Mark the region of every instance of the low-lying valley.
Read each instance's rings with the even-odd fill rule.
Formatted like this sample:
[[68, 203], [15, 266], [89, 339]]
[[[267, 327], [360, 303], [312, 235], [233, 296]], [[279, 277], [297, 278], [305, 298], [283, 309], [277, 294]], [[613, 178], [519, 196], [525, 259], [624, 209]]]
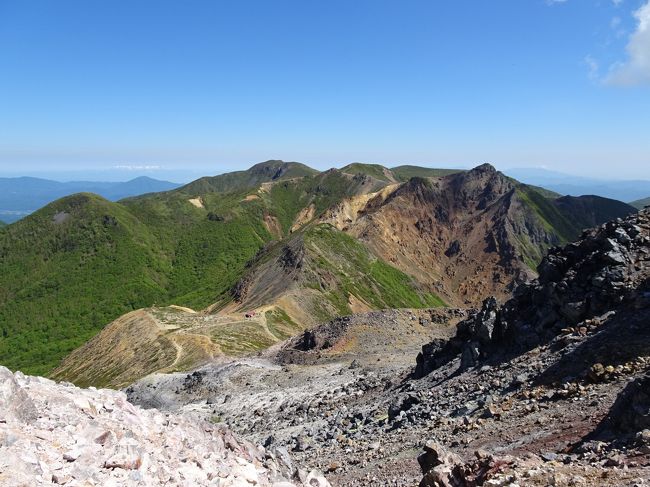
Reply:
[[0, 485], [135, 485], [476, 486], [594, 486], [646, 485], [650, 472], [650, 211], [595, 196], [567, 197], [514, 181], [486, 164], [467, 171], [355, 164], [321, 173], [299, 163], [268, 161], [245, 171], [201, 179], [174, 190], [110, 202], [88, 193], [67, 197], [0, 231], [0, 360], [0, 421]]

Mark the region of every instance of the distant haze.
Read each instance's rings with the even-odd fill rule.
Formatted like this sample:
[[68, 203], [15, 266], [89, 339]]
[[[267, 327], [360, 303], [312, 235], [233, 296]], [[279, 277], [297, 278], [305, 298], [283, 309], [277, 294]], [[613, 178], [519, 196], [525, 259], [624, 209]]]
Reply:
[[[610, 178], [600, 177], [596, 174], [581, 175], [577, 173], [561, 172], [538, 167], [504, 167], [494, 164], [502, 172], [523, 182], [545, 187], [560, 193], [573, 195], [592, 194], [628, 201], [650, 196], [650, 177], [636, 174], [629, 178], [619, 172]], [[8, 170], [0, 169], [0, 177], [11, 178], [25, 176], [48, 179], [61, 182], [87, 181], [110, 182], [125, 182], [138, 177], [147, 177], [182, 184], [192, 181], [204, 176], [211, 176], [248, 168], [262, 160], [240, 163], [193, 165], [189, 167], [176, 169], [165, 167], [123, 167], [88, 169], [76, 169], [60, 170], [44, 168], [40, 170], [22, 170], [21, 165]], [[404, 161], [404, 163], [428, 167], [454, 169], [469, 169], [479, 164], [453, 164], [413, 163], [413, 161]], [[341, 167], [352, 161], [335, 164], [317, 164], [301, 161], [312, 167], [323, 170], [335, 167]], [[382, 164], [388, 167], [394, 167], [401, 164], [391, 162]], [[628, 198], [627, 188], [632, 187], [633, 198]], [[366, 161], [372, 163], [377, 161]]]
[[80, 181], [63, 183], [56, 181], [31, 177], [9, 178], [0, 178], [0, 221], [10, 223], [18, 220], [35, 211], [45, 205], [59, 198], [79, 192], [88, 192], [98, 194], [105, 198], [115, 201], [124, 198], [154, 192], [158, 192], [170, 190], [180, 186], [177, 184], [153, 179], [146, 177], [140, 177], [124, 182], [116, 182]]

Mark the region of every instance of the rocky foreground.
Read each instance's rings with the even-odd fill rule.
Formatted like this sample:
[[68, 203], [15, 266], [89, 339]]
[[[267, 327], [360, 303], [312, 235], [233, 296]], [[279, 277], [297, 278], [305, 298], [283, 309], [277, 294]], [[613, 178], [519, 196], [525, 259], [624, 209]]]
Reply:
[[86, 486], [155, 486], [162, 485], [185, 486], [263, 486], [286, 487], [300, 485], [325, 487], [330, 485], [316, 470], [309, 473], [294, 468], [286, 452], [271, 452], [238, 438], [223, 425], [216, 425], [184, 414], [165, 414], [152, 409], [144, 410], [129, 403], [124, 393], [110, 390], [83, 389], [39, 377], [29, 377], [0, 366], [0, 485], [10, 487], [46, 485]]
[[[490, 298], [474, 313], [455, 309], [391, 310], [341, 318], [298, 336], [257, 356], [204, 367], [190, 373], [152, 375], [130, 386], [125, 392], [85, 390], [0, 369], [0, 483], [7, 485], [35, 485], [59, 482], [69, 485], [329, 485], [317, 471], [324, 471], [332, 485], [343, 487], [373, 486], [428, 487], [522, 486], [646, 486], [650, 484], [650, 212], [645, 211], [585, 232], [577, 242], [551, 250], [539, 267], [539, 279], [518, 288], [513, 298], [501, 305]], [[292, 466], [291, 456], [297, 464], [307, 466], [306, 472]]]

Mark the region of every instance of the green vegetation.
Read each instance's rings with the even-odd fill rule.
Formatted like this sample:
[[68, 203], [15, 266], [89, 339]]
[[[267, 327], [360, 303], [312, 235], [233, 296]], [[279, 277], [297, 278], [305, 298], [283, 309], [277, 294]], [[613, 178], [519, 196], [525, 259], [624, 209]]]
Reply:
[[238, 356], [267, 348], [278, 341], [263, 331], [257, 322], [251, 321], [240, 321], [230, 323], [218, 327], [218, 330], [214, 330], [214, 334], [210, 337], [214, 343], [218, 344], [223, 352], [232, 356]]
[[521, 253], [527, 265], [534, 270], [541, 260], [544, 252], [548, 247], [554, 244], [561, 244], [577, 239], [583, 230], [627, 214], [633, 213], [635, 208], [622, 202], [596, 196], [582, 196], [578, 197], [566, 196], [555, 198], [549, 197], [549, 192], [536, 187], [517, 183], [517, 194], [529, 210], [534, 214], [538, 221], [548, 233], [557, 237], [557, 242], [532, 242], [522, 235], [515, 235]]
[[630, 203], [631, 206], [633, 206], [638, 209], [642, 209], [646, 206], [650, 205], [650, 197], [642, 199], [638, 200], [637, 200]]
[[523, 185], [517, 186], [517, 194], [537, 215], [547, 231], [557, 233], [564, 242], [576, 237], [577, 230], [571, 222], [553, 203], [531, 186]]
[[[354, 163], [341, 170], [315, 171], [301, 164], [268, 161], [245, 171], [204, 178], [176, 190], [130, 198], [114, 203], [92, 194], [78, 194], [58, 200], [17, 223], [1, 228], [0, 242], [0, 364], [29, 373], [44, 375], [53, 369], [63, 357], [95, 335], [102, 327], [132, 309], [173, 304], [200, 309], [212, 304], [225, 305], [231, 298], [229, 292], [261, 249], [275, 241], [300, 236], [310, 254], [303, 285], [319, 292], [313, 294], [324, 299], [311, 303], [313, 315], [323, 320], [350, 312], [353, 301], [375, 308], [444, 306], [440, 298], [420, 287], [407, 275], [374, 256], [359, 241], [327, 225], [310, 226], [290, 236], [290, 229], [301, 211], [309, 220], [347, 196], [378, 191], [394, 178], [383, 166]], [[552, 201], [533, 187], [518, 185], [517, 193], [535, 219], [521, 224], [539, 224], [562, 241], [573, 239], [587, 222], [626, 210], [605, 199], [563, 197]], [[221, 336], [214, 339], [228, 353], [243, 353], [263, 347], [294, 332], [297, 326], [280, 307], [266, 314], [270, 334], [262, 335], [244, 322], [220, 330]], [[392, 171], [397, 179], [447, 174], [452, 171], [401, 166]], [[529, 266], [540, 260], [545, 243], [520, 240], [519, 245]], [[262, 253], [260, 259], [269, 259], [270, 253]]]
[[319, 288], [339, 314], [349, 314], [351, 310], [348, 304], [349, 296], [353, 295], [374, 308], [417, 308], [443, 306], [444, 302], [438, 296], [420, 289], [411, 277], [375, 257], [357, 240], [327, 224], [321, 224], [309, 229], [305, 234], [305, 243], [315, 261], [310, 270], [314, 275], [308, 282], [322, 283]]
[[542, 187], [530, 185], [526, 185], [530, 188], [531, 188], [543, 196], [548, 199], [556, 199], [561, 197], [562, 195], [553, 191], [547, 189]]
[[362, 179], [351, 177], [338, 170], [330, 170], [308, 178], [303, 178], [298, 180], [284, 181], [275, 184], [268, 193], [263, 193], [262, 196], [268, 208], [279, 220], [285, 233], [289, 230], [301, 210], [310, 205], [314, 205], [314, 214], [318, 215], [331, 206], [338, 202], [343, 198], [356, 194], [376, 191], [389, 183], [385, 181], [366, 181]]
[[578, 196], [580, 197], [566, 196], [559, 198], [554, 201], [555, 206], [571, 221], [576, 230], [573, 238], [577, 238], [583, 229], [593, 227], [610, 220], [637, 212], [636, 208], [620, 201], [593, 195]]
[[414, 177], [420, 177], [424, 178], [429, 177], [440, 177], [465, 171], [460, 169], [448, 169], [430, 168], [408, 165], [403, 165], [391, 168], [391, 170], [397, 180], [404, 182]]
[[340, 169], [341, 172], [352, 175], [361, 174], [370, 176], [381, 181], [388, 182], [398, 181], [399, 182], [405, 182], [414, 177], [426, 178], [447, 176], [465, 171], [461, 169], [452, 169], [432, 168], [409, 165], [405, 165], [394, 167], [389, 169], [377, 164], [352, 163]]
[[[78, 194], [57, 201], [0, 232], [0, 364], [29, 373], [43, 375], [53, 369], [63, 357], [95, 335], [102, 327], [126, 312], [148, 306], [174, 304], [200, 309], [213, 303], [228, 301], [230, 289], [243, 274], [247, 262], [266, 244], [279, 236], [271, 225], [275, 218], [285, 236], [299, 212], [312, 203], [318, 213], [343, 197], [365, 190], [364, 182], [335, 171], [319, 173], [301, 164], [270, 161], [241, 172], [203, 179], [173, 191], [140, 196], [113, 203], [91, 194]], [[226, 343], [234, 351], [259, 348], [267, 343], [235, 343], [238, 331], [224, 329]], [[256, 190], [262, 182], [275, 182], [265, 191]], [[199, 207], [188, 200], [198, 197]]]
[[373, 177], [381, 181], [389, 182], [390, 178], [385, 173], [391, 174], [385, 167], [378, 164], [370, 164], [360, 163], [356, 163], [352, 163], [340, 169], [340, 172], [353, 175], [361, 174]]
[[302, 327], [295, 323], [282, 308], [276, 307], [271, 310], [266, 311], [265, 316], [269, 331], [279, 340], [284, 340], [302, 331]]
[[110, 321], [131, 310], [156, 304], [172, 304], [201, 308], [214, 302], [228, 291], [241, 275], [246, 263], [271, 237], [259, 218], [259, 208], [254, 205], [237, 205], [238, 197], [225, 198], [211, 209], [228, 216], [225, 221], [209, 221], [206, 210], [194, 208], [182, 194], [172, 192], [112, 203], [94, 195], [80, 194], [59, 200], [4, 230], [0, 235], [0, 323], [0, 364], [29, 373], [44, 375], [56, 366], [62, 357], [88, 340]]
[[88, 339], [105, 324], [122, 313], [147, 305], [163, 296], [169, 265], [158, 257], [156, 239], [147, 228], [123, 207], [90, 194], [80, 194], [63, 199], [8, 227], [0, 236], [0, 333], [0, 363], [13, 368], [22, 368], [25, 372], [42, 374], [55, 366], [61, 357]]
[[265, 182], [317, 175], [317, 171], [303, 164], [295, 162], [286, 162], [274, 160], [257, 164], [247, 170], [227, 173], [218, 176], [201, 178], [181, 188], [181, 191], [190, 195], [201, 195], [212, 192], [225, 193], [253, 188]]

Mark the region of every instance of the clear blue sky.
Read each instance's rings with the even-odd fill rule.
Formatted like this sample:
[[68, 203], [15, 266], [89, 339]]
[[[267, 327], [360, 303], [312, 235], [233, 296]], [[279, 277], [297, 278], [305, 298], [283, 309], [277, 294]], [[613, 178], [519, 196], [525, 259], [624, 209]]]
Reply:
[[458, 0], [436, 1], [326, 0], [138, 1], [0, 0], [0, 173], [109, 168], [116, 166], [159, 166], [164, 169], [189, 169], [210, 175], [272, 158], [302, 161], [320, 169], [355, 161], [461, 167], [490, 161], [500, 168], [537, 166], [594, 176], [650, 178], [650, 0]]

